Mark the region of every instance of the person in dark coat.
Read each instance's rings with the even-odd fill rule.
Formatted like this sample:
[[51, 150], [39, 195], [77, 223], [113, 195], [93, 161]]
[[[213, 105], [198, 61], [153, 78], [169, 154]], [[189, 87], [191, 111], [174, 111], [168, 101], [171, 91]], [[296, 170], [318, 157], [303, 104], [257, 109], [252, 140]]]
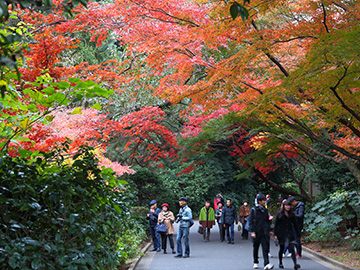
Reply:
[[259, 259], [258, 252], [261, 243], [263, 253], [264, 263], [264, 269], [266, 270], [275, 268], [273, 264], [270, 264], [269, 257], [270, 242], [271, 226], [271, 222], [270, 215], [268, 211], [265, 207], [266, 201], [266, 197], [262, 194], [258, 194], [256, 198], [257, 200], [257, 206], [251, 209], [249, 217], [249, 228], [250, 234], [252, 238], [253, 244], [253, 256], [254, 264], [253, 268], [258, 270], [259, 266]]
[[217, 221], [219, 229], [220, 236], [220, 240], [222, 243], [225, 239], [225, 230], [222, 221], [221, 217], [222, 217], [223, 206], [223, 202], [219, 201], [218, 203], [218, 207], [215, 212], [215, 217]]
[[[222, 224], [224, 224], [227, 238], [228, 240], [228, 244], [234, 244], [234, 223], [238, 224], [238, 219], [237, 214], [235, 209], [232, 205], [231, 203], [232, 203], [230, 199], [227, 199], [226, 205], [223, 209], [222, 211], [222, 215], [221, 220]], [[231, 231], [231, 236], [230, 234]], [[229, 231], [230, 229], [230, 233]]]
[[279, 268], [283, 269], [284, 267], [282, 261], [283, 257], [283, 253], [285, 246], [288, 246], [289, 252], [291, 253], [294, 264], [294, 269], [296, 270], [300, 268], [300, 265], [297, 264], [295, 250], [294, 252], [294, 247], [296, 243], [297, 235], [298, 231], [296, 219], [289, 200], [284, 201], [278, 214], [277, 215], [275, 223], [275, 227], [274, 231], [275, 239], [278, 240], [280, 246], [279, 253]]
[[298, 230], [297, 234], [298, 236], [296, 240], [297, 244], [296, 242], [297, 257], [301, 259], [302, 257], [302, 249], [301, 240], [302, 232], [304, 224], [305, 206], [303, 202], [297, 201], [296, 200], [294, 197], [290, 197], [289, 200], [294, 210], [294, 214], [296, 219]]
[[156, 227], [158, 223], [158, 215], [159, 215], [161, 211], [158, 207], [157, 209], [157, 204], [156, 200], [152, 200], [150, 203], [150, 208], [148, 213], [147, 214], [147, 219], [149, 219], [150, 230], [153, 242], [153, 249], [149, 251], [156, 251], [160, 252], [161, 250], [160, 246], [161, 242], [160, 241], [160, 237], [159, 233], [156, 232]]

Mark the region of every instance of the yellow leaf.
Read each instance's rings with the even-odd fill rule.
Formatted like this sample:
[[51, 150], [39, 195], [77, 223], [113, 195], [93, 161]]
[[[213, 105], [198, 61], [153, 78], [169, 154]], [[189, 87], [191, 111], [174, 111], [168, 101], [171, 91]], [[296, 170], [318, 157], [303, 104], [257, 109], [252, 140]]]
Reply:
[[30, 120], [28, 117], [26, 118], [20, 122], [20, 127], [25, 130], [26, 129], [29, 127], [29, 120]]

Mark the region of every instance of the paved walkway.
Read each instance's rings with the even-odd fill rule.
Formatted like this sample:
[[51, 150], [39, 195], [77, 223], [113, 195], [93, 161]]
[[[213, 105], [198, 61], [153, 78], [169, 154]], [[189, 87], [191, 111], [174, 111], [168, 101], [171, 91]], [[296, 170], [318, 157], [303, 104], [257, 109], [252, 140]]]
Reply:
[[[202, 242], [202, 235], [197, 233], [198, 225], [196, 221], [190, 232], [190, 249], [191, 251], [190, 258], [175, 258], [171, 252], [167, 254], [163, 254], [163, 252], [150, 252], [144, 256], [136, 268], [136, 270], [217, 270], [221, 269], [232, 270], [248, 270], [253, 269], [252, 256], [252, 247], [251, 240], [241, 240], [240, 232], [235, 232], [235, 245], [227, 244], [227, 241], [221, 243], [219, 240], [219, 234], [217, 224], [211, 231], [210, 242]], [[340, 269], [328, 264], [305, 252], [303, 258], [299, 262], [302, 270], [325, 270], [329, 269], [333, 270]], [[271, 254], [275, 256], [269, 260], [275, 265], [274, 269], [278, 269], [278, 246], [277, 248], [271, 240]], [[291, 259], [286, 257], [283, 261], [285, 269], [293, 269], [293, 263]], [[260, 266], [263, 266], [261, 247], [259, 252], [260, 258]], [[176, 249], [176, 235], [174, 235], [175, 247]], [[168, 252], [171, 251], [168, 242]], [[177, 225], [175, 229], [177, 230]]]

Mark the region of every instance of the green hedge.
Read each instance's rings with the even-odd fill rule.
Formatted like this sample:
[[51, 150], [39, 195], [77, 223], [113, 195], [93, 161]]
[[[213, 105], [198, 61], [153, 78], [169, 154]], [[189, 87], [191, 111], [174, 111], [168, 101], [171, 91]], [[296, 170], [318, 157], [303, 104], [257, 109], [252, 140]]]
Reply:
[[141, 226], [129, 213], [130, 206], [127, 199], [126, 192], [124, 193], [109, 169], [101, 170], [98, 166], [98, 161], [92, 153], [90, 148], [82, 147], [75, 157], [75, 162], [71, 165], [66, 165], [63, 156], [57, 152], [50, 153], [32, 162], [24, 158], [11, 158], [7, 156], [0, 158], [0, 269], [115, 269], [119, 266], [124, 265], [126, 260], [137, 255], [138, 246], [145, 235]]

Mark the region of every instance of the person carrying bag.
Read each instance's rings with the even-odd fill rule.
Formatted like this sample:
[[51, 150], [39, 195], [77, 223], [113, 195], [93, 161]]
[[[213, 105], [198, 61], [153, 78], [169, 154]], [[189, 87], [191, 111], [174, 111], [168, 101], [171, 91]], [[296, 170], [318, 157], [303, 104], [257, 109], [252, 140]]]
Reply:
[[159, 232], [161, 237], [162, 247], [164, 254], [167, 254], [167, 239], [169, 239], [171, 250], [172, 248], [172, 253], [175, 254], [175, 250], [173, 237], [174, 231], [173, 223], [175, 222], [175, 218], [173, 212], [169, 211], [169, 206], [167, 203], [163, 203], [165, 204], [162, 204], [162, 210], [158, 216], [158, 225], [157, 230], [162, 230], [160, 231]]

